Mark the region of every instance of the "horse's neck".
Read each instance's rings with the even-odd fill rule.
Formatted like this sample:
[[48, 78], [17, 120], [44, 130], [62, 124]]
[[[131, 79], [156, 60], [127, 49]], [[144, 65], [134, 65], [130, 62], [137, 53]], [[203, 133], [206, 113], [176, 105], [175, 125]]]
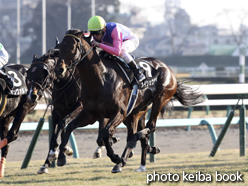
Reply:
[[86, 66], [82, 68], [84, 70], [80, 71], [80, 75], [83, 82], [82, 81], [83, 85], [93, 88], [92, 87], [92, 86], [97, 87], [100, 89], [104, 86], [106, 80], [106, 76], [105, 78], [107, 71], [108, 71], [106, 67], [103, 63], [103, 62], [98, 59], [98, 61], [89, 61], [90, 65], [86, 65]]
[[82, 79], [84, 81], [83, 84], [91, 86], [93, 85], [96, 86], [103, 86], [105, 81], [105, 75], [107, 71], [107, 69], [105, 65], [103, 63], [98, 55], [94, 52], [94, 54], [93, 56], [89, 56], [86, 60], [82, 61], [78, 66], [79, 72]]

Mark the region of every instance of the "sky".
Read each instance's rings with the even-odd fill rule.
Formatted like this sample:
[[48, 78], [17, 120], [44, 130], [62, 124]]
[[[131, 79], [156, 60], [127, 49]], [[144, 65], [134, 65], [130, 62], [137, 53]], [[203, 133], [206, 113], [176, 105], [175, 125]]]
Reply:
[[[229, 28], [231, 24], [236, 27], [241, 24], [241, 17], [245, 17], [245, 13], [248, 13], [248, 0], [180, 0], [180, 7], [186, 10], [186, 12], [190, 15], [192, 23], [201, 26], [206, 25], [213, 24], [220, 28]], [[150, 22], [154, 25], [158, 24], [164, 21], [165, 0], [120, 0], [121, 4], [120, 12], [124, 13], [128, 13], [130, 7], [135, 6], [142, 8], [140, 14], [146, 18]], [[224, 10], [231, 10], [230, 15], [230, 19], [232, 23], [229, 22], [227, 17], [224, 13], [223, 14]], [[248, 27], [248, 14], [244, 22]]]

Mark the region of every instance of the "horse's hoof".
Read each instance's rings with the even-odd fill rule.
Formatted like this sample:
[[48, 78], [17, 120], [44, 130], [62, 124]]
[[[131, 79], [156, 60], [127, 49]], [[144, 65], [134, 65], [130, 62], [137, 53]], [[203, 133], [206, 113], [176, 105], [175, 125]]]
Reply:
[[114, 173], [120, 173], [122, 170], [121, 166], [118, 164], [116, 165], [115, 165], [111, 172]]
[[50, 151], [48, 156], [48, 160], [51, 162], [54, 161], [58, 159], [58, 153], [56, 150], [55, 152], [51, 150]]
[[156, 150], [156, 154], [160, 153], [160, 151], [161, 151], [159, 147], [157, 147]]
[[118, 142], [119, 140], [120, 142], [120, 138], [116, 137], [112, 137], [113, 143], [114, 144]]
[[63, 157], [58, 159], [57, 162], [57, 166], [64, 166], [66, 163], [66, 157], [65, 156]]
[[97, 159], [102, 157], [102, 153], [96, 152], [93, 154], [93, 159]]
[[48, 167], [47, 167], [43, 165], [39, 170], [37, 173], [38, 174], [43, 174], [48, 172]]
[[72, 156], [73, 154], [73, 150], [68, 146], [67, 145], [65, 152], [66, 155], [68, 156]]
[[152, 154], [157, 154], [161, 152], [159, 151], [161, 151], [159, 147], [152, 147]]
[[145, 166], [141, 165], [140, 166], [139, 168], [134, 171], [136, 172], [145, 172], [146, 170]]
[[101, 158], [102, 156], [102, 152], [105, 148], [105, 146], [99, 146], [96, 150], [93, 155], [93, 159]]
[[134, 151], [132, 150], [129, 155], [128, 158], [130, 158], [134, 155]]

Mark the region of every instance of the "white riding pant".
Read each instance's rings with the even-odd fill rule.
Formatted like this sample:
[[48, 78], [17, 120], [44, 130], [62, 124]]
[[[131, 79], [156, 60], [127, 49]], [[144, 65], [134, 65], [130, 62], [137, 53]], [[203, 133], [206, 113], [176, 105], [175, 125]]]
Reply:
[[0, 68], [1, 68], [8, 63], [9, 58], [9, 54], [8, 53], [3, 46], [2, 49], [0, 51]]
[[138, 38], [134, 33], [130, 38], [122, 43], [122, 45], [121, 52], [119, 56], [124, 59], [127, 64], [129, 64], [133, 59], [131, 55], [129, 53], [133, 52], [139, 45], [139, 40]]

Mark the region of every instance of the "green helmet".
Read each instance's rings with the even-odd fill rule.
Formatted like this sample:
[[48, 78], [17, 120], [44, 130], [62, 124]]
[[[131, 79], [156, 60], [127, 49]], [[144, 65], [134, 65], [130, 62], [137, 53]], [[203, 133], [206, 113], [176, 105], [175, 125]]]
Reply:
[[100, 16], [94, 16], [90, 18], [88, 22], [88, 30], [91, 31], [98, 31], [103, 29], [106, 25], [106, 23], [104, 19]]
[[0, 50], [2, 50], [3, 46], [0, 42]]

